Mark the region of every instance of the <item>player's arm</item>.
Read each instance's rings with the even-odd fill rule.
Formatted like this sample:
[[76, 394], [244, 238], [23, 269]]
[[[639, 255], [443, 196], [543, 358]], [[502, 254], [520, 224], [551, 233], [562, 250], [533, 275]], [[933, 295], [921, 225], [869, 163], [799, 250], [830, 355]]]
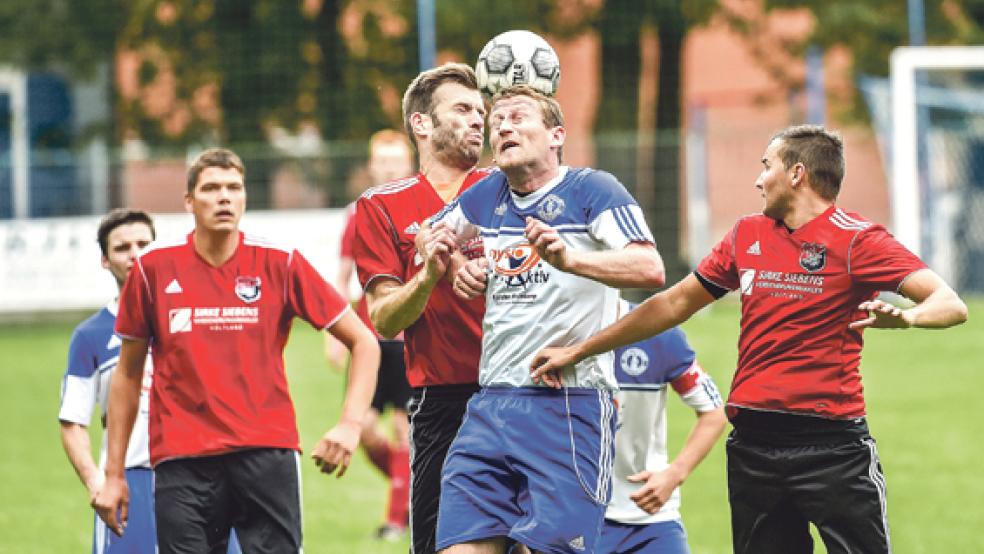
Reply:
[[634, 343], [678, 325], [715, 299], [694, 275], [690, 274], [672, 287], [651, 297], [610, 326], [582, 342], [571, 346], [544, 348], [535, 355], [531, 364], [531, 377], [535, 383], [542, 383], [558, 388], [562, 386], [558, 377], [563, 368], [571, 366], [588, 357], [612, 350], [618, 347]]
[[407, 282], [402, 284], [394, 279], [382, 277], [373, 280], [366, 289], [370, 318], [377, 331], [386, 338], [392, 338], [415, 322], [422, 314], [432, 291], [447, 271], [451, 261], [451, 255], [456, 249], [455, 238], [450, 229], [440, 224], [432, 228], [425, 222], [418, 234], [416, 241], [418, 245], [418, 253], [423, 261], [423, 268]]
[[869, 317], [851, 323], [850, 327], [856, 329], [868, 327], [881, 328], [908, 328], [912, 327], [941, 329], [964, 323], [968, 317], [967, 306], [957, 294], [940, 276], [930, 269], [920, 269], [908, 276], [903, 282], [899, 290], [903, 295], [916, 303], [912, 308], [903, 309], [882, 300], [877, 299], [860, 304], [859, 309], [869, 311]]
[[127, 447], [139, 406], [139, 400], [148, 345], [148, 340], [123, 337], [119, 362], [111, 380], [107, 413], [107, 461], [105, 471], [105, 481], [92, 505], [98, 514], [117, 535], [122, 535], [128, 516], [128, 490], [125, 478], [125, 460]]
[[347, 347], [351, 353], [350, 374], [341, 416], [339, 422], [323, 436], [312, 452], [312, 457], [324, 473], [330, 473], [339, 468], [338, 477], [343, 476], [358, 445], [364, 416], [370, 405], [376, 385], [380, 356], [379, 344], [374, 335], [355, 315], [350, 309], [346, 309], [342, 316], [328, 329], [329, 333]]
[[70, 421], [60, 420], [60, 433], [63, 446], [69, 460], [89, 494], [91, 502], [95, 498], [102, 482], [102, 475], [92, 457], [90, 439], [87, 426]]
[[661, 257], [652, 243], [633, 242], [618, 250], [592, 251], [576, 250], [567, 246], [556, 229], [544, 222], [527, 216], [525, 233], [528, 240], [536, 249], [541, 259], [560, 270], [594, 280], [615, 288], [657, 288], [665, 285], [665, 270]]

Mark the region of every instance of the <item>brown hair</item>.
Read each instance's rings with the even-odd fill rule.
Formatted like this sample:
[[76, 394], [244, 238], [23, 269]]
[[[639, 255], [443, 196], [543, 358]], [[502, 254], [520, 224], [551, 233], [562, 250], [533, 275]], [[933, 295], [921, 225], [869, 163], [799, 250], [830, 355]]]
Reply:
[[369, 141], [369, 149], [370, 157], [372, 152], [377, 146], [385, 144], [400, 144], [406, 146], [408, 150], [413, 150], [406, 135], [392, 129], [387, 128], [378, 131], [372, 134]]
[[198, 181], [200, 175], [206, 168], [213, 167], [217, 167], [225, 169], [237, 169], [245, 179], [245, 167], [240, 157], [230, 150], [223, 148], [209, 148], [197, 156], [195, 160], [189, 168], [187, 176], [187, 193], [193, 192]]
[[[546, 95], [531, 86], [525, 85], [517, 85], [502, 89], [494, 95], [492, 101], [493, 107], [498, 101], [519, 96], [525, 96], [535, 100], [540, 109], [542, 119], [545, 126], [550, 129], [564, 125], [564, 119], [561, 107], [559, 103], [555, 98]], [[562, 153], [563, 147], [558, 147], [558, 162], [562, 161]]]
[[470, 66], [460, 63], [447, 63], [441, 66], [421, 72], [409, 85], [404, 95], [402, 103], [402, 112], [406, 134], [410, 139], [412, 146], [416, 150], [416, 141], [409, 118], [415, 113], [422, 113], [433, 115], [434, 102], [433, 98], [436, 90], [440, 85], [449, 82], [456, 83], [473, 90], [478, 90], [477, 79], [473, 70]]
[[116, 208], [107, 213], [100, 222], [97, 232], [97, 241], [99, 245], [103, 256], [108, 255], [108, 236], [113, 230], [122, 225], [130, 223], [145, 223], [150, 229], [152, 238], [156, 239], [156, 231], [151, 217], [146, 211], [124, 208]]
[[781, 143], [778, 149], [778, 155], [783, 163], [783, 167], [787, 170], [797, 163], [801, 163], [806, 167], [810, 185], [817, 194], [826, 200], [833, 201], [838, 196], [845, 171], [845, 164], [843, 141], [838, 133], [829, 131], [819, 125], [799, 125], [789, 127], [773, 136], [772, 140], [780, 139]]

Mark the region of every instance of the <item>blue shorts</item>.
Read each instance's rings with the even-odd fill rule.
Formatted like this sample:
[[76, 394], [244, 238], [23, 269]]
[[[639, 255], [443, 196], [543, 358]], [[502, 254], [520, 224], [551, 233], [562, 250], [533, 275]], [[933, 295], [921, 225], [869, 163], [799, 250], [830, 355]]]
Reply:
[[[102, 519], [95, 515], [93, 546], [93, 554], [118, 554], [122, 553], [135, 554], [157, 554], [157, 537], [154, 505], [154, 472], [148, 468], [129, 468], [124, 471], [129, 491], [129, 508], [127, 525], [121, 538], [107, 528]], [[233, 530], [228, 545], [227, 554], [241, 554], [239, 543]]]
[[610, 497], [616, 416], [610, 392], [593, 389], [505, 388], [483, 388], [469, 401], [464, 421], [449, 451], [443, 470], [437, 534], [438, 550], [457, 544], [498, 537], [507, 537], [544, 553], [593, 554], [602, 527], [605, 509]]
[[93, 543], [93, 554], [137, 553], [155, 554], [157, 549], [154, 504], [154, 488], [153, 471], [148, 468], [129, 468], [124, 471], [129, 491], [129, 506], [127, 526], [121, 538], [106, 527], [105, 523], [96, 514]]
[[602, 533], [597, 549], [599, 553], [614, 554], [644, 553], [651, 554], [690, 554], [686, 532], [680, 519], [648, 524], [625, 524], [606, 519]]

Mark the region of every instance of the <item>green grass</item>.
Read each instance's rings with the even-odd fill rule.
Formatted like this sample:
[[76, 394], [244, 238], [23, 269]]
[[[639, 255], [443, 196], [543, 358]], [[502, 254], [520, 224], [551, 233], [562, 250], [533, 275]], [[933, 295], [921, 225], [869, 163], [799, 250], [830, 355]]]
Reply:
[[[984, 552], [984, 538], [976, 531], [984, 517], [984, 481], [975, 469], [984, 452], [976, 433], [979, 425], [975, 408], [984, 385], [984, 319], [984, 299], [971, 303], [971, 323], [948, 331], [868, 331], [862, 366], [871, 427], [878, 444], [889, 486], [889, 510], [894, 548], [901, 553]], [[59, 388], [72, 324], [45, 323], [27, 326], [0, 325], [0, 411], [5, 449], [0, 461], [0, 553], [56, 553], [89, 551], [92, 513], [83, 490], [62, 451], [58, 435], [57, 413]], [[305, 457], [304, 482], [305, 549], [310, 553], [403, 553], [407, 543], [383, 544], [370, 538], [384, 511], [385, 483], [360, 453], [344, 478], [322, 477]], [[321, 336], [302, 323], [296, 325], [287, 352], [287, 367], [298, 411], [303, 445], [307, 451], [338, 416], [343, 384], [342, 377], [327, 368], [321, 355]], [[723, 449], [719, 444], [682, 490], [684, 517], [694, 554], [723, 554], [731, 551]], [[725, 299], [684, 326], [702, 364], [726, 391], [729, 384], [736, 354], [738, 307]], [[681, 403], [670, 401], [671, 452], [681, 444], [694, 418]]]

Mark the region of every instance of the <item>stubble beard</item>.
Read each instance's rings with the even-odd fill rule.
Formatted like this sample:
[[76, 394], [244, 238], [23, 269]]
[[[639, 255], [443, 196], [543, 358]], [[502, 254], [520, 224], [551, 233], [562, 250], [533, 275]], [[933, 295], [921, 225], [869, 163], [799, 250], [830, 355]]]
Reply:
[[469, 144], [463, 136], [458, 136], [450, 125], [441, 123], [439, 119], [435, 118], [437, 123], [432, 140], [435, 156], [442, 164], [463, 169], [469, 169], [477, 165], [480, 157], [481, 148]]

